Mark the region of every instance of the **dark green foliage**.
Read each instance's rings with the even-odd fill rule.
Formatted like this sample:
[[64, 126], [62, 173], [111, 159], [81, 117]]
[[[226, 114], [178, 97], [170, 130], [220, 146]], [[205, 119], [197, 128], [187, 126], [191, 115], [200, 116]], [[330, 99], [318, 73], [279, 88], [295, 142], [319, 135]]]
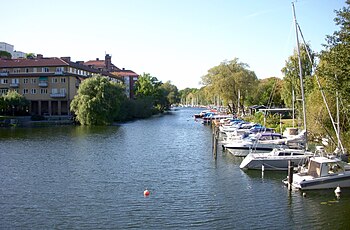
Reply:
[[29, 105], [29, 101], [22, 95], [16, 92], [17, 91], [9, 90], [6, 95], [4, 95], [0, 96], [0, 112], [3, 114], [14, 115], [25, 114], [26, 112], [27, 106]]
[[120, 84], [109, 81], [106, 77], [97, 76], [84, 80], [80, 86], [78, 93], [74, 98], [71, 104], [71, 109], [75, 114], [78, 121], [83, 125], [106, 125], [111, 124], [120, 112], [120, 110], [122, 103], [125, 99], [124, 91]]
[[5, 51], [0, 51], [0, 58], [4, 58], [11, 59], [12, 57], [12, 56], [9, 52]]

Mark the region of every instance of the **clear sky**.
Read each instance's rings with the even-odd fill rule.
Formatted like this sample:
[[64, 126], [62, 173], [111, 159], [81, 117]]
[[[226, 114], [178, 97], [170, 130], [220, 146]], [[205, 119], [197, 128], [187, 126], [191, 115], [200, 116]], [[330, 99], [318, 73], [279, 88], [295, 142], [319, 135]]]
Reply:
[[[240, 61], [249, 65], [260, 79], [273, 76], [282, 77], [281, 72], [287, 58], [292, 54], [296, 43], [295, 38], [291, 0], [62, 0], [58, 1], [38, 0], [0, 0], [1, 24], [0, 41], [9, 43], [15, 46], [15, 50], [42, 54], [46, 57], [55, 57], [70, 56], [73, 61], [87, 61], [97, 58], [104, 59], [105, 53], [112, 55], [112, 61], [117, 67], [130, 69], [139, 74], [148, 73], [164, 82], [169, 80], [180, 89], [191, 87], [199, 88], [201, 77], [211, 68], [226, 60], [231, 60], [237, 57]], [[335, 16], [334, 10], [345, 6], [345, 0], [299, 0], [295, 3], [297, 19], [306, 40], [317, 53], [322, 49], [326, 35], [332, 34], [337, 28], [333, 20]]]

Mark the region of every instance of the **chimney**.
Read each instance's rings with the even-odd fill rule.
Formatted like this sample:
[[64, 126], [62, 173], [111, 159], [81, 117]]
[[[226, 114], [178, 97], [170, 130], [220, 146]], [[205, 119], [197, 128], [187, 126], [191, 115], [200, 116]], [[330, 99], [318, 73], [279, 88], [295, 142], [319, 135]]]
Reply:
[[112, 69], [111, 56], [108, 54], [106, 54], [105, 57], [105, 63], [106, 69], [107, 71], [111, 71]]
[[71, 57], [61, 57], [62, 60], [69, 62], [71, 61]]
[[43, 55], [41, 54], [37, 54], [37, 59], [43, 59]]

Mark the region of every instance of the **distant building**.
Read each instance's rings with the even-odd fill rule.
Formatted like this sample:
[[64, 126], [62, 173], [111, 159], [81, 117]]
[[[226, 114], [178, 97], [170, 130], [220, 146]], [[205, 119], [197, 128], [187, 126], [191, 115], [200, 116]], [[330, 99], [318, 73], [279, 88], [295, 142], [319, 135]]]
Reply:
[[12, 59], [25, 58], [26, 58], [26, 53], [19, 51], [15, 51], [17, 50], [13, 51], [12, 58]]
[[5, 51], [11, 54], [12, 55], [14, 48], [14, 46], [10, 44], [4, 42], [0, 42], [0, 51]]
[[95, 74], [100, 74], [107, 77], [112, 81], [121, 82], [121, 79], [110, 73], [103, 71], [84, 65], [80, 62], [72, 62], [70, 57], [57, 57], [47, 58], [39, 53], [36, 58], [30, 59], [0, 59], [0, 94], [4, 94], [11, 90], [16, 91], [24, 96], [30, 102], [29, 113], [32, 115], [36, 114], [41, 115], [70, 115], [70, 103], [76, 94], [81, 81]]
[[121, 69], [114, 65], [111, 60], [111, 56], [108, 54], [105, 55], [105, 60], [101, 60], [97, 57], [96, 60], [92, 60], [82, 63], [85, 65], [89, 67], [95, 68], [99, 70], [108, 72], [119, 78], [121, 78], [124, 84], [126, 89], [125, 94], [130, 98], [134, 98], [134, 89], [135, 83], [138, 79], [139, 75], [134, 72], [130, 70]]
[[0, 51], [5, 51], [11, 54], [13, 60], [14, 59], [20, 58], [24, 58], [26, 57], [26, 53], [19, 51], [14, 50], [14, 46], [10, 44], [4, 42], [0, 42]]

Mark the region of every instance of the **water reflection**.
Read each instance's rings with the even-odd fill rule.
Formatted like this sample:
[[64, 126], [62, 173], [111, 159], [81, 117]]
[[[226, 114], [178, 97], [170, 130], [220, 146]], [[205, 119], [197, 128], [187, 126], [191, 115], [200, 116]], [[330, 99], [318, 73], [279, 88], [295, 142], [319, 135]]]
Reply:
[[[349, 202], [350, 192], [344, 188], [341, 199], [335, 200], [333, 191], [315, 192], [308, 192], [304, 198], [299, 191], [289, 192], [281, 182], [287, 172], [277, 172], [265, 171], [263, 177], [260, 171], [242, 171], [239, 166], [243, 158], [235, 157], [219, 148], [217, 160], [213, 158], [211, 142], [211, 127], [193, 121], [192, 115], [198, 112], [190, 109], [182, 109], [166, 115], [110, 127], [85, 127], [63, 126], [21, 129], [0, 129], [0, 184], [0, 221], [4, 229], [31, 229], [73, 228], [96, 229], [102, 228], [117, 229], [133, 228], [152, 229], [178, 228], [219, 229], [296, 229], [305, 228], [318, 229], [334, 227], [341, 228], [348, 225]], [[142, 193], [146, 187], [152, 192], [146, 199]]]

